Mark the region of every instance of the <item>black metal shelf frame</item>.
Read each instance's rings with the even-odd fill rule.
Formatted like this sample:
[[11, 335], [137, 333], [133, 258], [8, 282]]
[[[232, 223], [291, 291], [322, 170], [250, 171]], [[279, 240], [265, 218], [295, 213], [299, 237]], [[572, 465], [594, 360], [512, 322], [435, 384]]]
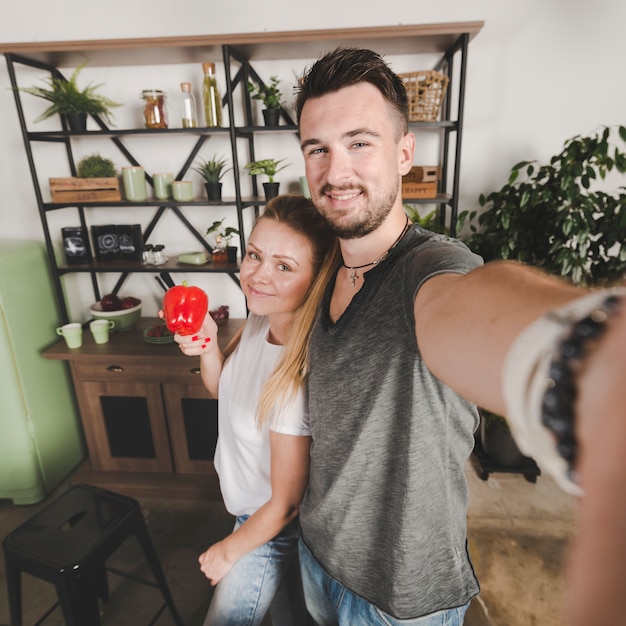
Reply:
[[[55, 66], [17, 54], [5, 53], [6, 60], [44, 235], [48, 256], [52, 264], [54, 286], [63, 319], [69, 321], [61, 277], [70, 273], [89, 273], [95, 301], [101, 298], [98, 275], [104, 273], [121, 273], [113, 291], [118, 292], [130, 274], [138, 272], [164, 274], [177, 271], [192, 272], [225, 273], [239, 285], [237, 266], [179, 265], [171, 261], [164, 266], [148, 266], [123, 262], [93, 263], [82, 266], [58, 265], [47, 221], [47, 212], [75, 207], [82, 228], [88, 233], [86, 211], [94, 207], [151, 207], [155, 210], [143, 234], [145, 243], [166, 211], [172, 212], [207, 252], [213, 251], [205, 238], [187, 219], [180, 208], [186, 206], [235, 206], [240, 234], [240, 250], [245, 251], [244, 211], [252, 209], [257, 217], [265, 201], [260, 195], [256, 177], [252, 177], [252, 197], [242, 197], [238, 138], [246, 143], [249, 161], [255, 160], [255, 136], [259, 133], [297, 133], [297, 126], [287, 110], [280, 108], [283, 125], [271, 127], [254, 125], [251, 98], [247, 88], [248, 81], [264, 84], [249, 60], [234, 47], [227, 44], [221, 46], [223, 59], [226, 89], [222, 101], [229, 112], [229, 125], [221, 128], [165, 129], [110, 129], [99, 116], [92, 116], [99, 129], [80, 132], [70, 131], [63, 118], [61, 131], [32, 132], [28, 130], [16, 75], [16, 65], [22, 65], [48, 72], [53, 76], [65, 79]], [[213, 134], [229, 134], [232, 156], [235, 197], [218, 202], [196, 199], [190, 202], [161, 201], [149, 199], [144, 202], [55, 203], [44, 202], [33, 153], [33, 144], [40, 142], [60, 143], [64, 146], [71, 173], [76, 176], [76, 166], [72, 149], [72, 140], [79, 137], [108, 137], [131, 165], [141, 165], [123, 143], [124, 137], [140, 135], [151, 136], [191, 135], [197, 138], [175, 179], [183, 178], [206, 141]], [[437, 197], [430, 199], [405, 199], [410, 204], [437, 204], [441, 224], [446, 223], [446, 211], [449, 206], [449, 231], [454, 236], [458, 210], [461, 145], [463, 126], [467, 56], [470, 33], [460, 35], [433, 68], [448, 75], [450, 83], [448, 94], [452, 94], [452, 84], [457, 87], [456, 120], [451, 119], [453, 108], [452, 98], [446, 95], [442, 109], [441, 121], [411, 123], [411, 130], [441, 132], [443, 137], [440, 143], [441, 185]], [[243, 92], [244, 122], [242, 126], [235, 126], [234, 103], [237, 88]], [[449, 190], [450, 156], [453, 149], [454, 155]], [[455, 62], [457, 55], [460, 59], [457, 78]], [[151, 184], [153, 179], [147, 174], [147, 181]]]

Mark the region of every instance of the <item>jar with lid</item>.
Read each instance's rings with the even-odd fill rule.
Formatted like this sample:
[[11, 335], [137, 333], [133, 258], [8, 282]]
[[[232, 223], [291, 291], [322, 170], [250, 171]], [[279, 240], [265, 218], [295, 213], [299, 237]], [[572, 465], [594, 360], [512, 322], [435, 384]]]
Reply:
[[205, 119], [206, 127], [220, 127], [222, 124], [222, 112], [220, 95], [215, 74], [215, 64], [207, 62], [202, 64], [204, 74], [203, 85], [203, 104]]
[[156, 265], [161, 265], [167, 262], [167, 257], [164, 250], [164, 245], [158, 244], [153, 246], [153, 252], [154, 258], [153, 263]]
[[181, 120], [183, 128], [197, 128], [197, 121], [196, 102], [193, 94], [191, 90], [191, 83], [187, 82], [183, 82], [181, 85]]
[[142, 91], [141, 97], [144, 102], [144, 120], [146, 128], [152, 129], [163, 128], [168, 128], [166, 102], [167, 98], [166, 93], [161, 90], [147, 89]]
[[153, 264], [154, 260], [153, 245], [151, 244], [145, 244], [143, 249], [142, 256], [142, 264]]
[[214, 264], [224, 264], [227, 262], [227, 258], [226, 245], [224, 239], [221, 235], [215, 235], [215, 245], [212, 251], [212, 260]]

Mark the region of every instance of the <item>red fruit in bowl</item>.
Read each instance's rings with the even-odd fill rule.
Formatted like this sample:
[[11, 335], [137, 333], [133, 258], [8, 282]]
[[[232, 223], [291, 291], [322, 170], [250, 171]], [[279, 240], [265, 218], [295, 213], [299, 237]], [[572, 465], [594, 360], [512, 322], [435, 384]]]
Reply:
[[121, 308], [123, 309], [127, 309], [132, 308], [140, 304], [141, 302], [140, 300], [131, 296], [127, 297], [126, 297], [121, 300]]
[[103, 311], [116, 311], [122, 309], [122, 300], [115, 294], [107, 294], [100, 300], [100, 304]]

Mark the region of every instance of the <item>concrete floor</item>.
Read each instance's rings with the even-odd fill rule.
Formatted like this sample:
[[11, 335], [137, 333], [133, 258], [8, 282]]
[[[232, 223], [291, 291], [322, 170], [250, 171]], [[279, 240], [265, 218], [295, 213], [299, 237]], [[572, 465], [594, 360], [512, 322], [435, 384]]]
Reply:
[[[517, 474], [491, 473], [487, 480], [481, 480], [473, 458], [466, 468], [470, 489], [470, 506], [468, 520], [470, 551], [481, 586], [481, 594], [471, 605], [464, 626], [562, 626], [564, 587], [563, 572], [568, 543], [573, 535], [576, 511], [574, 499], [563, 493], [547, 476], [539, 476], [534, 484]], [[203, 549], [229, 532], [233, 522], [221, 504], [181, 500], [165, 502], [153, 499], [140, 499], [150, 532], [181, 616], [187, 626], [201, 626], [210, 600], [211, 588], [197, 568], [197, 556]], [[118, 626], [148, 624], [161, 602], [158, 591], [110, 573], [111, 599], [103, 608], [102, 625]], [[34, 624], [56, 599], [52, 586], [24, 574], [23, 579], [24, 625]], [[106, 565], [150, 579], [137, 545], [130, 538]], [[36, 505], [16, 506], [7, 501], [0, 501], [0, 539], [4, 537], [48, 501]], [[0, 570], [0, 626], [10, 624], [3, 561]], [[63, 626], [60, 610], [56, 609], [42, 624], [46, 626]], [[156, 626], [165, 626], [173, 623], [165, 611], [156, 622]], [[64, 482], [51, 496], [59, 495], [68, 485]]]

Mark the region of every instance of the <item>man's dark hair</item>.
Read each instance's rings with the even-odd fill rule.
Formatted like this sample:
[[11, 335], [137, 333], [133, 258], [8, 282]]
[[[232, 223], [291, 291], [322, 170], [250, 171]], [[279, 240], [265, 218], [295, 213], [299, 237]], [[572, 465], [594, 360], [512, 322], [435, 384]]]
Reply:
[[298, 123], [305, 103], [309, 98], [316, 98], [362, 82], [367, 82], [375, 86], [398, 113], [403, 123], [403, 133], [408, 132], [408, 99], [406, 89], [400, 77], [394, 73], [380, 55], [368, 49], [340, 47], [320, 58], [307, 70], [299, 80], [295, 90], [296, 94], [295, 106]]

